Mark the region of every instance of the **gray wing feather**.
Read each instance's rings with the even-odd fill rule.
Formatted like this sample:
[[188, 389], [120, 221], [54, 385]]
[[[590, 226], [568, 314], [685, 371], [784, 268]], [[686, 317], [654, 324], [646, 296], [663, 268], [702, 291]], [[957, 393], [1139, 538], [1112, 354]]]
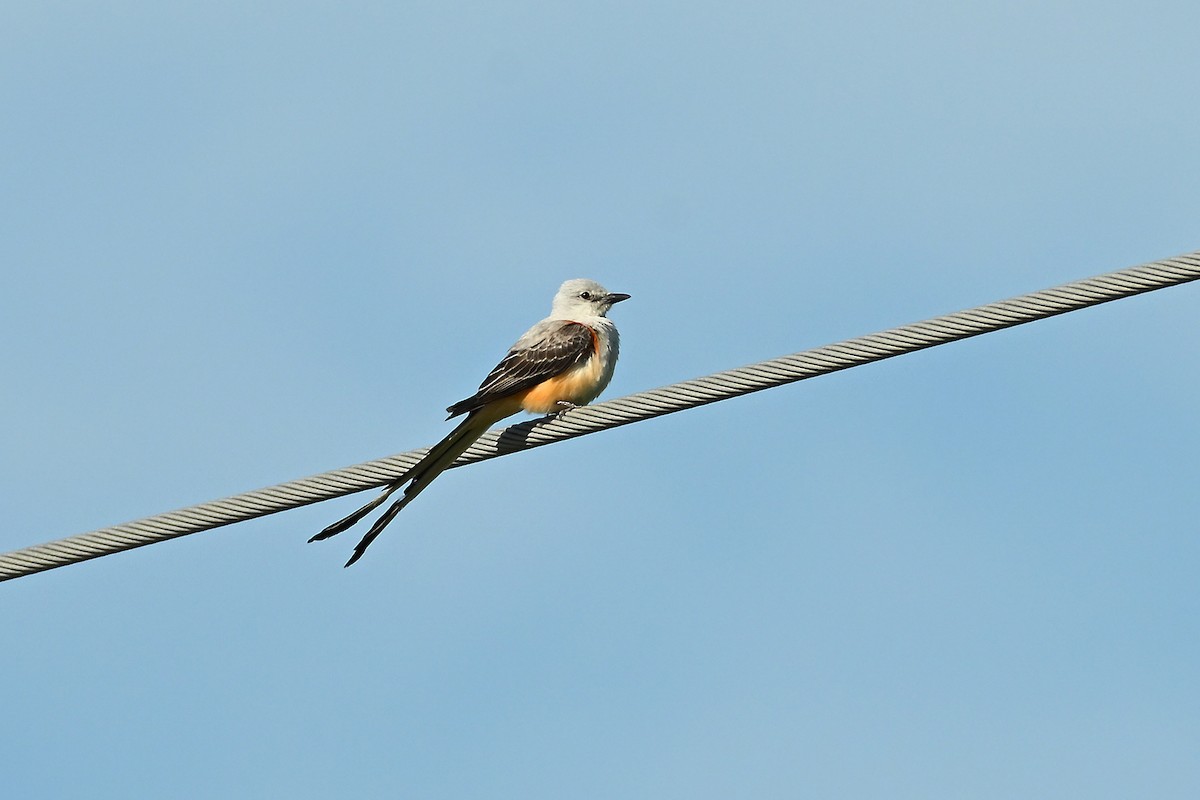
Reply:
[[525, 390], [587, 361], [596, 353], [596, 340], [594, 332], [585, 324], [568, 321], [546, 321], [536, 326], [523, 336], [484, 380], [475, 394], [447, 408], [450, 417], [477, 409], [492, 401]]

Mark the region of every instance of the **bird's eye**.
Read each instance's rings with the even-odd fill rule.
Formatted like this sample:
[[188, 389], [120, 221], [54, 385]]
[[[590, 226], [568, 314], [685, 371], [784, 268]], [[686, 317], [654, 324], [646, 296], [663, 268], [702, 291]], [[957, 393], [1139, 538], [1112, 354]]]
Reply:
[[577, 296], [586, 301], [593, 299], [591, 293], [587, 291], [583, 291]]

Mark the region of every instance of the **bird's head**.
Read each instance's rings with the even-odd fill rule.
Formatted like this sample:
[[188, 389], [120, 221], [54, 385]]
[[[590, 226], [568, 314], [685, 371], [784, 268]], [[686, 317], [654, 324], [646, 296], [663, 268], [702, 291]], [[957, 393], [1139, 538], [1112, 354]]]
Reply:
[[554, 298], [551, 315], [558, 318], [571, 318], [585, 316], [605, 316], [611, 306], [630, 297], [628, 294], [610, 292], [598, 283], [587, 279], [572, 279], [563, 283]]

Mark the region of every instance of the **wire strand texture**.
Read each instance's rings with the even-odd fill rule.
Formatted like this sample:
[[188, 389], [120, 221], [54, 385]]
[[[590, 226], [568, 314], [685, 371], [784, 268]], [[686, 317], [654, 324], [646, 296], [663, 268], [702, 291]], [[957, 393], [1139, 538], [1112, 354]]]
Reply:
[[[558, 418], [546, 417], [487, 432], [453, 466], [457, 467], [854, 367], [1151, 291], [1200, 279], [1200, 250], [1180, 256], [1120, 270], [872, 334], [575, 409]], [[404, 475], [429, 449], [424, 448], [33, 546], [0, 555], [0, 582], [333, 498], [384, 485]]]

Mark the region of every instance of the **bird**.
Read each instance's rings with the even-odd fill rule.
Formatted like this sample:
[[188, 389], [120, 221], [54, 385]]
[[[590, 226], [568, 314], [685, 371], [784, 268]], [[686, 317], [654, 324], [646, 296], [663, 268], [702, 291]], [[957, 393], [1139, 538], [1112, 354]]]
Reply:
[[403, 494], [376, 520], [357, 545], [344, 567], [353, 565], [397, 514], [447, 468], [496, 422], [520, 412], [558, 415], [596, 399], [611, 382], [619, 351], [619, 336], [615, 324], [606, 316], [613, 305], [630, 298], [629, 294], [612, 292], [590, 279], [565, 280], [554, 296], [549, 316], [537, 323], [516, 340], [502, 360], [492, 369], [474, 394], [446, 408], [449, 419], [466, 414], [465, 418], [404, 475], [387, 485], [379, 496], [309, 539], [309, 543], [324, 540], [350, 529], [404, 486]]

